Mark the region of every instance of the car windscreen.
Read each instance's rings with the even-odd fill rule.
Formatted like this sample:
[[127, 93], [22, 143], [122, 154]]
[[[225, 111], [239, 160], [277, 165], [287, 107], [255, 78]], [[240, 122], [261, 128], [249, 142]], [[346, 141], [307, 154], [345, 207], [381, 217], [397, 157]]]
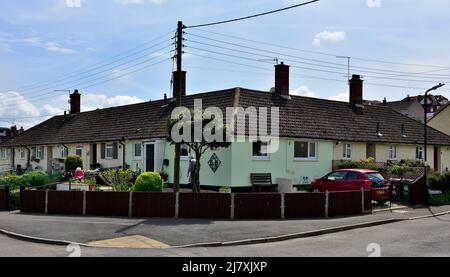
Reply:
[[383, 185], [385, 184], [385, 180], [383, 176], [379, 173], [368, 173], [367, 175], [370, 181], [371, 181], [375, 184], [379, 185]]

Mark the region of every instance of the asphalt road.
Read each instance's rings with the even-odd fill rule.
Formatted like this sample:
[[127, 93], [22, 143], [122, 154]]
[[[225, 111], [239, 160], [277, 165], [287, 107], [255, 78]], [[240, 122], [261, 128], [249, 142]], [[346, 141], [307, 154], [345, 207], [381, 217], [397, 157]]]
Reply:
[[[332, 257], [353, 256], [366, 257], [370, 255], [379, 255], [384, 257], [425, 256], [450, 256], [450, 214], [437, 218], [430, 218], [360, 229], [315, 237], [274, 243], [242, 246], [213, 248], [192, 248], [159, 250], [155, 249], [149, 250], [111, 249], [81, 248], [81, 257], [102, 256], [118, 257], [125, 256], [168, 257], [207, 257], [211, 256], [228, 257], [264, 257], [268, 256], [279, 257], [331, 256]], [[23, 256], [27, 257], [46, 256], [66, 256], [77, 253], [76, 248], [66, 252], [66, 247], [42, 245], [14, 240], [4, 236], [0, 236], [0, 256]]]

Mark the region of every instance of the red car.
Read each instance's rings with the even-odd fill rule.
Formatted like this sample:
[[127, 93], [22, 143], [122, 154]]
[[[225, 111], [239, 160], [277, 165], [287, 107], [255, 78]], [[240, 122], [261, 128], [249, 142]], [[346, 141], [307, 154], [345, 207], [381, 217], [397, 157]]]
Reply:
[[309, 188], [309, 192], [323, 192], [327, 191], [331, 192], [342, 191], [359, 191], [362, 187], [366, 190], [372, 190], [372, 199], [380, 204], [383, 204], [390, 200], [390, 185], [379, 172], [373, 170], [363, 169], [341, 169], [333, 172], [323, 177], [312, 182]]

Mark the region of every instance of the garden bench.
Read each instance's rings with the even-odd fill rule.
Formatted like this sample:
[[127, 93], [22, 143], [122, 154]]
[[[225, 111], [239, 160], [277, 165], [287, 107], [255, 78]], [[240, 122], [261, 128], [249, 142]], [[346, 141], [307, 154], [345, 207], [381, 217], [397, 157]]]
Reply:
[[254, 192], [258, 192], [256, 191], [262, 192], [262, 188], [269, 188], [271, 192], [276, 192], [277, 190], [278, 185], [272, 183], [272, 177], [271, 173], [251, 173], [250, 175], [252, 187]]

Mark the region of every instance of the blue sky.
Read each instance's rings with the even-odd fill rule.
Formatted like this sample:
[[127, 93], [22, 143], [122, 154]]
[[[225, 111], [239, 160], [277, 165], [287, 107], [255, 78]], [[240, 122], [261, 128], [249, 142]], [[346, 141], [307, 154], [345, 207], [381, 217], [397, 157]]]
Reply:
[[[339, 55], [409, 64], [378, 63], [352, 59], [352, 73], [363, 75], [366, 81], [365, 99], [396, 100], [404, 98], [408, 94], [417, 94], [439, 82], [450, 81], [450, 66], [449, 35], [450, 18], [447, 14], [450, 7], [450, 2], [443, 0], [322, 0], [318, 3], [285, 12], [240, 22], [200, 29], [188, 29], [184, 61], [188, 74], [188, 94], [240, 86], [267, 91], [274, 85], [271, 58], [288, 56], [295, 61], [287, 63], [298, 67], [292, 68], [291, 89], [295, 94], [345, 101], [347, 97], [345, 60], [334, 57]], [[154, 43], [161, 42], [159, 46], [135, 55], [135, 63], [120, 65], [133, 58], [108, 66], [100, 67], [83, 75], [66, 75], [102, 62], [106, 63], [119, 54], [131, 49], [135, 52], [151, 45], [154, 38], [175, 30], [178, 19], [189, 25], [228, 19], [271, 10], [302, 2], [297, 0], [81, 0], [80, 7], [72, 7], [77, 0], [30, 0], [26, 1], [0, 1], [0, 125], [17, 124], [29, 127], [45, 119], [45, 115], [60, 113], [68, 109], [67, 96], [53, 90], [79, 89], [100, 81], [123, 77], [82, 90], [83, 110], [119, 105], [162, 98], [164, 93], [169, 93], [172, 65], [167, 52], [171, 50], [169, 34]], [[165, 61], [148, 69], [124, 76], [134, 68], [129, 66], [146, 59], [152, 62]], [[209, 45], [216, 45], [252, 53], [256, 52], [239, 46], [258, 48], [269, 52], [257, 52], [260, 56], [216, 48]], [[213, 51], [248, 57], [254, 61], [215, 54], [207, 51]], [[203, 32], [214, 32], [266, 43], [257, 43]], [[288, 49], [292, 48], [331, 54], [325, 55]], [[444, 88], [439, 92], [450, 98], [450, 88]], [[400, 76], [409, 73], [430, 72], [426, 74]], [[282, 45], [288, 48], [273, 47], [267, 43]], [[219, 61], [211, 58], [222, 59], [230, 62]], [[234, 44], [222, 44], [218, 40]], [[399, 87], [378, 86], [382, 84]]]

